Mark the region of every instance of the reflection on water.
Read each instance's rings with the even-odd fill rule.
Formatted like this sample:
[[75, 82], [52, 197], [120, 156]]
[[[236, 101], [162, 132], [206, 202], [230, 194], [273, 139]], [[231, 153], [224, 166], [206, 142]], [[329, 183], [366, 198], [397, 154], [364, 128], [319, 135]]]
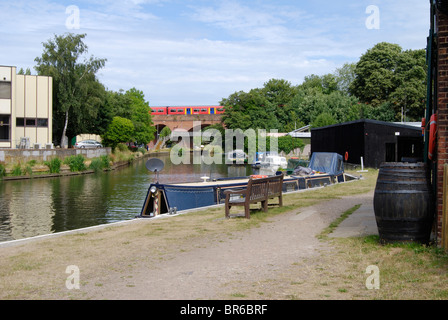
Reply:
[[[149, 184], [156, 181], [156, 176], [145, 168], [145, 160], [141, 160], [126, 168], [106, 173], [94, 174], [55, 178], [11, 181], [0, 181], [0, 241], [5, 241], [70, 230], [102, 224], [132, 219], [140, 213]], [[168, 156], [157, 156], [165, 162], [165, 166], [158, 178], [160, 183], [164, 183], [201, 181], [201, 177], [205, 175], [213, 178], [246, 176], [251, 174], [251, 166], [228, 166], [224, 164], [201, 165], [189, 164], [172, 165]]]

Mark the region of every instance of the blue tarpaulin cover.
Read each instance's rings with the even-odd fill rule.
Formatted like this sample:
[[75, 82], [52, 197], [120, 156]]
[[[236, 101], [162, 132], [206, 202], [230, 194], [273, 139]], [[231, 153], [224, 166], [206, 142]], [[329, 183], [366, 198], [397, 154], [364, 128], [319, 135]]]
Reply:
[[315, 152], [312, 155], [310, 162], [309, 167], [310, 168], [316, 171], [323, 172], [334, 175], [341, 174], [344, 170], [343, 161], [343, 157], [337, 153]]

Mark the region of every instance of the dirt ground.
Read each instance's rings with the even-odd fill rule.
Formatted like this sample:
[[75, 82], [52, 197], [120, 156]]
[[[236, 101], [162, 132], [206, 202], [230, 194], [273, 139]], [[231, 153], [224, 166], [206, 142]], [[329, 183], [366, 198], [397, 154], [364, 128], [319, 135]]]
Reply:
[[[335, 249], [331, 241], [320, 241], [316, 236], [344, 212], [358, 204], [372, 203], [373, 193], [369, 193], [325, 201], [313, 206], [295, 209], [275, 216], [257, 226], [246, 229], [223, 232], [231, 224], [245, 219], [224, 219], [223, 209], [218, 209], [213, 224], [223, 229], [210, 231], [210, 222], [202, 230], [200, 225], [189, 225], [187, 215], [158, 220], [142, 219], [125, 226], [37, 241], [13, 247], [0, 248], [0, 278], [3, 288], [0, 292], [0, 299], [82, 299], [101, 300], [106, 299], [133, 300], [137, 299], [164, 300], [256, 299], [348, 299], [369, 297], [362, 277], [348, 294], [340, 289], [344, 282], [347, 265], [332, 259]], [[65, 268], [74, 264], [79, 270], [80, 288], [67, 289], [67, 280], [71, 275]], [[185, 233], [191, 233], [194, 228], [195, 237], [186, 236]], [[150, 238], [158, 232], [158, 238]]]

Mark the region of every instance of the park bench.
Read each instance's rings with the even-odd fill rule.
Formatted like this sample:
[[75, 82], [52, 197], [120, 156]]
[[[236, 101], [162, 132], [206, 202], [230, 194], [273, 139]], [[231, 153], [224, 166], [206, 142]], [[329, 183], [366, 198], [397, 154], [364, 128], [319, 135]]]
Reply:
[[246, 219], [250, 219], [250, 205], [256, 203], [261, 203], [261, 207], [265, 213], [268, 209], [268, 200], [273, 199], [278, 197], [279, 201], [278, 205], [282, 207], [282, 195], [283, 175], [277, 175], [264, 178], [250, 178], [246, 188], [242, 190], [227, 190], [223, 192], [226, 196], [225, 201], [225, 214], [226, 218], [230, 218], [230, 208], [233, 206], [244, 206]]

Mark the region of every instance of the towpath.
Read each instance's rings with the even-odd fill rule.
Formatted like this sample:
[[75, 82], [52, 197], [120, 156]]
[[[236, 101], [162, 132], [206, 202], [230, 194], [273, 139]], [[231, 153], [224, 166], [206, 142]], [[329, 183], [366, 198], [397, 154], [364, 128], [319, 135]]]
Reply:
[[[376, 233], [372, 204], [373, 192], [368, 194], [353, 196], [328, 201], [309, 207], [279, 215], [258, 227], [235, 234], [230, 238], [223, 237], [218, 241], [208, 242], [207, 238], [195, 243], [193, 247], [179, 251], [175, 254], [162, 255], [149, 263], [134, 265], [128, 274], [112, 274], [102, 278], [100, 287], [91, 281], [81, 289], [87, 299], [179, 299], [183, 300], [244, 298], [259, 299], [279, 299], [288, 298], [289, 290], [283, 292], [272, 292], [274, 287], [278, 289], [280, 284], [311, 282], [310, 277], [318, 277], [319, 273], [311, 275], [304, 266], [303, 262], [330, 253], [333, 249], [328, 242], [318, 240], [316, 236], [342, 213], [361, 203], [360, 209], [354, 213], [332, 234], [336, 237], [355, 236]], [[321, 299], [322, 289], [309, 291], [306, 285], [303, 291], [299, 288], [295, 295], [297, 299]], [[292, 279], [287, 274], [293, 274]]]

